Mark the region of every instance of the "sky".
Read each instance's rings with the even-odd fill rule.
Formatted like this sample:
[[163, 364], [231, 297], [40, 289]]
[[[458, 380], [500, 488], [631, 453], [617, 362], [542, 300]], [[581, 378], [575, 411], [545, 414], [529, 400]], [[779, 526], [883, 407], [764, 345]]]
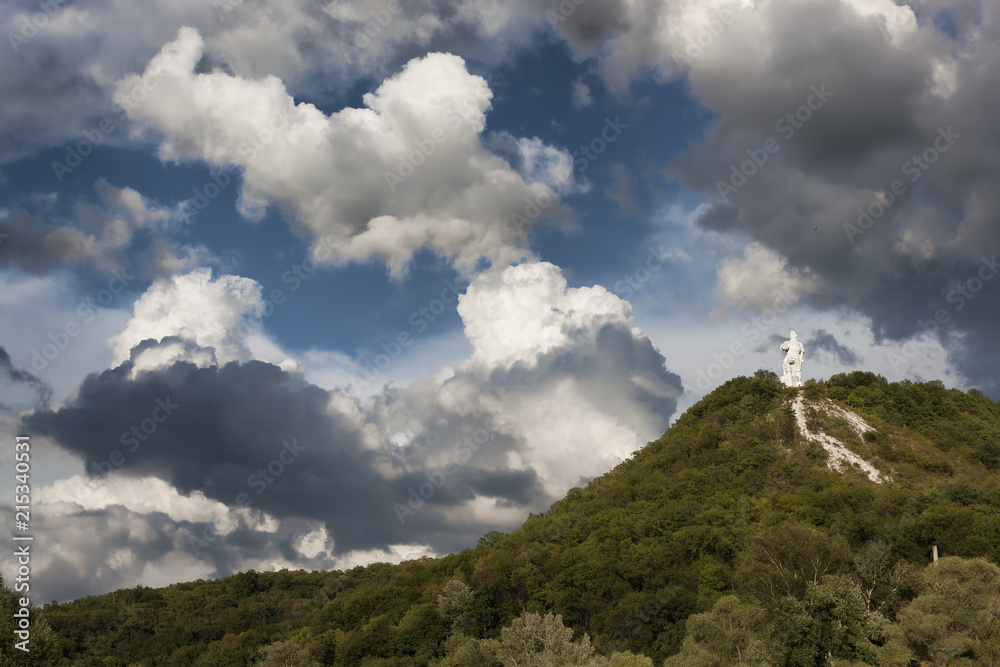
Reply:
[[[932, 381], [999, 399], [1000, 191], [1000, 4], [985, 0], [689, 0], [332, 0], [1, 1], [0, 109], [0, 436], [30, 438], [30, 527], [15, 528], [15, 447], [2, 448], [0, 501], [14, 535], [33, 534], [31, 594], [34, 603], [256, 570], [331, 569], [456, 552], [491, 530], [508, 531], [637, 452], [709, 391], [734, 376], [782, 368], [780, 345], [794, 329], [805, 346], [804, 379], [863, 369], [897, 380]], [[13, 559], [3, 560], [3, 577], [17, 576]]]

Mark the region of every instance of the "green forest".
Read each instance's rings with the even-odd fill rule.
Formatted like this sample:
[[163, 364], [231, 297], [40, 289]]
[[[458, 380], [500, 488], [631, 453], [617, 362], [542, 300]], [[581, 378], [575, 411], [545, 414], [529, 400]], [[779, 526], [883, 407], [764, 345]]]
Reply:
[[[759, 665], [816, 666], [1000, 665], [1000, 405], [977, 391], [948, 390], [940, 383], [891, 383], [873, 373], [853, 372], [790, 390], [770, 372], [727, 381], [681, 416], [662, 437], [509, 533], [489, 532], [472, 548], [444, 557], [326, 572], [243, 572], [225, 579], [181, 583], [158, 589], [142, 587], [33, 608], [32, 656], [3, 647], [2, 665], [164, 665], [513, 666], [598, 665], [612, 667]], [[799, 434], [790, 404], [799, 391], [807, 400], [809, 425], [839, 439], [888, 478], [884, 484], [872, 483], [861, 470], [830, 471], [825, 450]], [[822, 408], [830, 402], [859, 414], [875, 429], [860, 436], [846, 422]], [[5, 637], [10, 635], [15, 596], [5, 584], [0, 592]]]

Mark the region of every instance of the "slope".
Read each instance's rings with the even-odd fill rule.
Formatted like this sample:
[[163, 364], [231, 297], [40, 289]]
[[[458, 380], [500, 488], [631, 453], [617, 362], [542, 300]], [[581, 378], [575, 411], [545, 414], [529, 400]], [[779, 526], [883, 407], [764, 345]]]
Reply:
[[[542, 515], [530, 516], [514, 534], [487, 533], [475, 548], [441, 558], [361, 567], [345, 572], [242, 573], [228, 579], [180, 584], [157, 590], [142, 588], [45, 606], [40, 612], [56, 633], [63, 664], [215, 665], [254, 664], [264, 646], [288, 639], [324, 665], [427, 665], [446, 656], [449, 636], [498, 637], [502, 627], [524, 612], [560, 613], [565, 624], [590, 637], [601, 654], [627, 650], [662, 661], [698, 639], [685, 639], [691, 615], [713, 613], [735, 593], [752, 608], [779, 615], [795, 605], [800, 618], [822, 584], [846, 600], [860, 590], [866, 612], [891, 622], [924, 590], [919, 573], [930, 561], [932, 544], [944, 555], [1000, 561], [1000, 529], [994, 519], [1000, 511], [1000, 405], [976, 391], [947, 390], [939, 383], [890, 383], [871, 373], [854, 372], [796, 390], [782, 387], [771, 374], [759, 371], [757, 377], [732, 379], [691, 408], [664, 435], [583, 489], [574, 489]], [[836, 470], [822, 444], [799, 433], [793, 408], [801, 390], [803, 414], [810, 434], [822, 434], [877, 471], [879, 483], [871, 481], [871, 472], [845, 462]], [[771, 658], [773, 664], [814, 664], [825, 640], [796, 637], [782, 642], [807, 647]], [[437, 605], [446, 583], [456, 578], [472, 592], [457, 615]], [[890, 635], [878, 636], [873, 645], [890, 645]], [[852, 412], [871, 428], [855, 428]]]

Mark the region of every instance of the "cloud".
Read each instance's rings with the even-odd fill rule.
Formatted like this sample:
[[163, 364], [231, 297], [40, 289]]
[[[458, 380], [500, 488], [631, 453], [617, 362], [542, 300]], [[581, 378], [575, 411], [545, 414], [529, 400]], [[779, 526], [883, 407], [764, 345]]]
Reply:
[[[22, 207], [0, 210], [0, 266], [16, 266], [29, 273], [42, 274], [60, 270], [68, 265], [89, 266], [116, 275], [126, 270], [137, 270], [148, 275], [161, 276], [204, 265], [221, 265], [221, 260], [204, 247], [178, 243], [169, 238], [181, 230], [187, 221], [183, 206], [169, 207], [159, 205], [129, 187], [117, 187], [100, 177], [94, 184], [97, 202], [82, 196], [70, 204], [67, 211], [61, 211], [59, 193], [30, 197], [25, 204], [31, 212]], [[134, 261], [124, 261], [126, 252]]]
[[835, 336], [824, 329], [817, 329], [809, 340], [804, 343], [806, 349], [811, 351], [816, 350], [828, 353], [834, 357], [838, 362], [846, 366], [858, 366], [862, 361], [861, 357], [854, 351], [840, 343]]
[[749, 305], [753, 309], [761, 311], [773, 305], [776, 298], [780, 298], [787, 304], [794, 302], [817, 289], [816, 280], [806, 271], [787, 267], [788, 262], [775, 252], [757, 242], [752, 242], [744, 248], [743, 258], [727, 258], [719, 264], [716, 294], [719, 298], [733, 304]]
[[[455, 423], [456, 435], [473, 423], [485, 423], [498, 442], [490, 448], [489, 463], [536, 473], [553, 499], [626, 458], [665, 430], [682, 390], [679, 378], [665, 369], [663, 357], [650, 339], [631, 326], [630, 305], [601, 287], [569, 288], [559, 268], [545, 262], [531, 262], [478, 277], [461, 298], [458, 306], [473, 353], [466, 362], [403, 389], [388, 392], [375, 408], [380, 420], [405, 436], [414, 417], [427, 424]], [[419, 434], [404, 440], [421, 443]]]
[[540, 355], [573, 342], [572, 335], [577, 331], [591, 331], [607, 323], [626, 324], [631, 310], [629, 305], [600, 286], [570, 289], [558, 268], [549, 263], [533, 262], [481, 277], [471, 284], [466, 294], [460, 298], [458, 310], [465, 324], [466, 334], [474, 348], [471, 363], [491, 367], [509, 367], [517, 362], [533, 364]]
[[[234, 361], [248, 361], [252, 358], [245, 338], [253, 329], [247, 323], [258, 322], [266, 309], [261, 296], [261, 286], [251, 279], [227, 275], [213, 278], [211, 269], [201, 268], [188, 273], [156, 280], [134, 304], [133, 315], [122, 332], [109, 340], [115, 355], [115, 366], [133, 358], [136, 371], [159, 367], [180, 360], [191, 361], [203, 366]], [[146, 340], [161, 341], [161, 345], [136, 347]]]
[[577, 191], [585, 192], [589, 187], [574, 183], [573, 159], [569, 151], [548, 145], [538, 138], [518, 138], [507, 132], [502, 132], [491, 138], [490, 147], [510, 153], [518, 167], [518, 172], [527, 183], [541, 183], [562, 196]]
[[[994, 4], [973, 2], [953, 15], [955, 29], [944, 32], [934, 26], [930, 7], [913, 9], [887, 2], [762, 2], [753, 13], [741, 17], [689, 67], [691, 93], [719, 119], [670, 169], [679, 180], [714, 200], [698, 223], [705, 229], [747, 237], [785, 261], [782, 272], [810, 277], [810, 288], [800, 297], [814, 309], [850, 309], [870, 319], [877, 339], [905, 340], [925, 332], [922, 325], [942, 308], [950, 320], [936, 331], [957, 369], [986, 391], [996, 391], [995, 371], [1000, 365], [996, 347], [990, 341], [1000, 317], [980, 296], [967, 301], [960, 311], [947, 302], [991, 261], [997, 247], [1000, 200], [992, 184], [1000, 177], [1000, 141], [990, 122], [1000, 106], [994, 80], [1000, 58], [1000, 12]], [[720, 182], [731, 182], [734, 172], [771, 137], [779, 147], [724, 203], [716, 198]], [[749, 298], [760, 292], [750, 265], [723, 263], [718, 274], [723, 298], [747, 293], [736, 278], [749, 279]], [[816, 89], [830, 93], [820, 105]]]
[[[242, 315], [257, 312], [258, 285], [244, 278], [196, 272], [156, 282], [142, 297], [122, 335], [113, 339], [117, 355], [131, 344], [130, 357], [115, 368], [88, 377], [64, 407], [23, 416], [24, 427], [82, 458], [87, 472], [106, 474], [118, 490], [102, 497], [109, 508], [131, 480], [157, 478], [186, 498], [203, 497], [227, 508], [155, 519], [172, 540], [153, 561], [197, 533], [197, 520], [226, 535], [206, 546], [218, 574], [244, 559], [277, 553], [306, 562], [290, 545], [321, 528], [329, 539], [309, 538], [311, 554], [323, 543], [330, 559], [371, 551], [390, 553], [404, 545], [437, 553], [464, 548], [489, 528], [513, 529], [529, 511], [541, 511], [568, 490], [606, 471], [662, 432], [675, 409], [682, 386], [650, 339], [632, 326], [629, 305], [600, 287], [570, 288], [557, 266], [533, 262], [479, 275], [460, 298], [459, 309], [473, 353], [466, 361], [402, 388], [389, 387], [365, 401], [309, 384], [301, 372], [239, 357], [247, 352], [230, 338]], [[261, 534], [264, 516], [301, 527], [298, 536], [285, 531], [280, 542]], [[240, 493], [246, 493], [251, 515], [240, 509]]]
[[37, 583], [37, 599], [63, 601], [139, 585], [159, 587], [186, 580], [227, 576], [251, 568], [268, 572], [282, 568], [320, 570], [346, 569], [373, 562], [399, 562], [403, 559], [437, 555], [424, 546], [392, 545], [388, 549], [354, 550], [335, 556], [334, 545], [321, 522], [287, 519], [280, 522], [263, 512], [228, 507], [197, 492], [185, 497], [160, 478], [115, 476], [96, 484], [79, 475], [36, 488], [35, 498], [40, 508], [36, 527], [47, 534], [57, 534], [65, 537], [37, 556], [37, 566], [48, 574]]
[[467, 72], [462, 58], [437, 52], [412, 61], [364, 98], [365, 108], [347, 108], [327, 116], [310, 104], [296, 104], [277, 77], [248, 80], [217, 71], [196, 74], [195, 68], [203, 54], [203, 40], [196, 30], [185, 28], [152, 59], [144, 75], [123, 78], [115, 99], [125, 104], [127, 91], [145, 80], [153, 90], [128, 113], [139, 126], [156, 130], [163, 138], [159, 151], [164, 160], [203, 160], [217, 167], [236, 165], [243, 170], [239, 209], [243, 215], [258, 219], [267, 205], [277, 203], [295, 231], [314, 240], [313, 253], [317, 260], [338, 263], [379, 258], [386, 262], [394, 277], [401, 278], [414, 253], [425, 247], [452, 261], [459, 270], [470, 274], [482, 258], [501, 266], [529, 255], [524, 243], [533, 219], [559, 210], [547, 182], [559, 186], [570, 182], [572, 162], [566, 154], [535, 141], [521, 142], [529, 184], [501, 158], [484, 148], [481, 138], [492, 95], [484, 80]]
[[[98, 144], [120, 146], [128, 144], [129, 120], [111, 99], [118, 79], [143, 67], [156, 50], [175, 36], [179, 26], [195, 25], [208, 40], [211, 61], [242, 77], [258, 78], [273, 73], [298, 90], [321, 91], [347, 86], [376, 68], [385, 68], [393, 53], [369, 49], [369, 62], [347, 61], [340, 46], [357, 26], [341, 24], [323, 12], [322, 6], [305, 0], [294, 0], [278, 5], [252, 0], [232, 4], [156, 0], [129, 7], [113, 0], [91, 0], [86, 3], [29, 4], [8, 9], [0, 19], [13, 66], [0, 71], [0, 90], [6, 102], [0, 110], [0, 165], [50, 146], [76, 147], [83, 131], [101, 137]], [[112, 123], [111, 132], [95, 134], [104, 118]], [[406, 27], [400, 19], [394, 29], [404, 34]], [[400, 48], [399, 40], [389, 40], [385, 45]], [[142, 31], [133, 30], [134, 25], [145, 25]]]
[[[52, 389], [37, 376], [25, 370], [14, 367], [9, 355], [2, 345], [0, 348], [0, 391], [0, 412], [11, 412], [11, 404], [19, 404], [32, 407], [36, 404], [44, 408], [48, 408], [52, 393]], [[35, 395], [35, 400], [26, 399], [18, 390], [19, 386], [28, 387]]]
[[[88, 264], [109, 271], [119, 268], [121, 251], [130, 245], [136, 232], [141, 229], [164, 230], [175, 216], [170, 210], [152, 205], [133, 189], [115, 187], [103, 178], [97, 180], [95, 187], [99, 200], [97, 207], [78, 200], [74, 207], [72, 221], [60, 221], [64, 224], [47, 224], [18, 207], [0, 219], [0, 233], [7, 234], [0, 246], [0, 262], [7, 264], [16, 263], [23, 268], [34, 273], [45, 272], [66, 264]], [[41, 212], [44, 217], [58, 218], [51, 200]]]
[[[0, 165], [56, 145], [67, 151], [78, 143], [83, 131], [93, 134], [105, 117], [114, 127], [101, 137], [101, 146], [127, 146], [131, 128], [128, 116], [111, 99], [120, 78], [143, 68], [159, 47], [174, 39], [180, 26], [192, 26], [205, 40], [204, 67], [221, 69], [251, 81], [274, 75], [298, 98], [335, 100], [363, 79], [382, 80], [415, 56], [438, 51], [462, 54], [480, 63], [495, 65], [533, 43], [549, 28], [543, 9], [530, 2], [499, 3], [489, 0], [416, 0], [399, 4], [399, 11], [391, 13], [383, 0], [317, 3], [307, 0], [290, 0], [277, 5], [261, 0], [209, 3], [192, 0], [155, 0], [129, 7], [113, 0], [90, 0], [86, 3], [55, 3], [42, 13], [38, 4], [12, 8], [0, 17], [0, 27], [12, 52], [13, 66], [0, 72], [0, 94], [6, 102], [0, 110]], [[139, 24], [146, 26], [141, 32], [131, 28]]]
[[460, 508], [480, 494], [500, 498], [521, 507], [543, 498], [533, 472], [459, 465], [453, 478], [434, 495], [431, 508], [403, 524], [393, 507], [408, 500], [410, 490], [428, 482], [429, 466], [403, 470], [400, 457], [381, 437], [375, 426], [366, 425], [352, 400], [303, 382], [301, 376], [260, 361], [199, 368], [188, 362], [176, 362], [164, 368], [133, 375], [130, 362], [85, 380], [76, 398], [58, 412], [39, 411], [23, 419], [31, 434], [51, 438], [84, 459], [87, 472], [134, 478], [153, 476], [164, 480], [185, 497], [196, 492], [235, 509], [245, 505], [279, 519], [321, 522], [335, 541], [337, 555], [358, 549], [379, 549], [403, 542], [412, 543], [428, 539], [448, 551], [475, 539], [482, 526]]

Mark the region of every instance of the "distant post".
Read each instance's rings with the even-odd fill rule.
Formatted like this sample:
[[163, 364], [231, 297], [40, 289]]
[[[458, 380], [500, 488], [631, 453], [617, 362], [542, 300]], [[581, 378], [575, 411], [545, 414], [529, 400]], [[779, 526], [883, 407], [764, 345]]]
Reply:
[[933, 561], [935, 564], [938, 560], [938, 548], [936, 544], [932, 546], [932, 555]]

